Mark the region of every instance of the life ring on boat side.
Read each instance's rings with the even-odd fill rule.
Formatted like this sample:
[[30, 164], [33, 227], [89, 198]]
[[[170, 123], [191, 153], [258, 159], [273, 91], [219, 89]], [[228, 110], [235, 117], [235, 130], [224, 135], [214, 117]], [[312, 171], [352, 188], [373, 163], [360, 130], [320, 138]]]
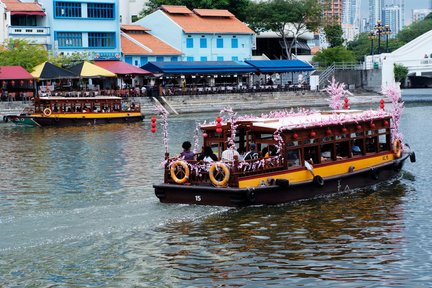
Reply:
[[188, 165], [185, 161], [182, 161], [178, 160], [173, 163], [170, 168], [170, 175], [171, 177], [176, 183], [181, 184], [185, 183], [189, 178], [190, 172]]
[[[223, 163], [218, 162], [212, 164], [209, 169], [209, 177], [211, 182], [217, 187], [222, 187], [227, 186], [230, 176], [230, 171], [227, 166]], [[220, 178], [220, 176], [223, 176], [221, 180], [217, 179]]]
[[320, 175], [316, 175], [315, 177], [314, 175], [313, 181], [317, 186], [322, 187], [324, 186], [324, 180]]
[[43, 111], [44, 116], [50, 116], [52, 113], [51, 109], [49, 108], [45, 108]]
[[398, 139], [396, 139], [393, 143], [393, 153], [395, 154], [396, 158], [400, 158], [401, 157], [402, 147], [401, 141]]

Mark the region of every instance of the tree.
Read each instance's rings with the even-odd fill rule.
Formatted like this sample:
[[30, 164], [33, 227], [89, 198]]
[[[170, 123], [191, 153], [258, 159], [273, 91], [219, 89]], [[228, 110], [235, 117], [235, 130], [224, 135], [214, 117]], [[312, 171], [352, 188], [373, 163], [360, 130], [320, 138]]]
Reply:
[[[347, 43], [347, 49], [351, 51], [355, 54], [357, 61], [363, 61], [365, 55], [371, 55], [371, 42], [372, 40], [368, 38], [368, 33], [361, 33], [352, 41]], [[390, 52], [394, 51], [405, 44], [405, 43], [396, 38], [392, 39], [389, 39], [388, 44], [388, 48]], [[377, 45], [377, 39], [374, 39], [374, 53], [377, 53], [378, 46]], [[383, 41], [381, 41], [381, 45], [385, 45]]]
[[339, 47], [330, 48], [320, 51], [313, 57], [312, 61], [315, 62], [319, 62], [321, 67], [322, 66], [324, 67], [329, 66], [333, 63], [338, 62], [345, 62], [350, 63], [357, 62], [356, 59], [355, 54], [351, 51], [350, 51], [343, 47], [339, 46]]
[[427, 17], [420, 21], [416, 22], [413, 23], [402, 30], [397, 34], [397, 38], [398, 38], [403, 42], [407, 43], [418, 37], [423, 34], [431, 30], [432, 30], [432, 13], [427, 16]]
[[394, 77], [396, 82], [400, 82], [408, 75], [408, 71], [409, 72], [407, 67], [401, 64], [394, 64]]
[[332, 47], [342, 46], [344, 41], [343, 37], [343, 31], [341, 26], [337, 24], [333, 25], [327, 25], [324, 29], [324, 30], [326, 34], [327, 41], [329, 42], [331, 48]]
[[216, 1], [206, 0], [149, 0], [147, 4], [147, 8], [140, 12], [140, 18], [153, 12], [162, 5], [179, 5], [186, 6], [190, 9], [200, 8], [203, 9], [224, 9], [228, 10], [238, 18], [239, 20], [244, 21], [246, 17], [247, 9], [251, 2], [250, 0], [220, 0]]
[[[255, 32], [274, 31], [283, 40], [286, 54], [288, 59], [292, 59], [292, 47], [296, 42], [298, 37], [309, 31], [316, 31], [321, 23], [322, 10], [318, 0], [271, 0], [267, 2], [252, 3], [249, 7], [248, 14], [246, 21]], [[289, 42], [288, 38], [292, 38]]]
[[31, 72], [32, 68], [45, 61], [47, 61], [48, 57], [48, 53], [46, 49], [41, 45], [36, 45], [24, 40], [20, 39], [10, 39], [0, 48], [2, 51], [0, 54], [0, 66], [16, 65], [21, 66], [28, 71]]
[[91, 53], [89, 52], [84, 52], [80, 53], [76, 52], [77, 53], [73, 53], [70, 55], [71, 56], [62, 54], [57, 56], [50, 55], [48, 59], [48, 61], [55, 65], [60, 67], [67, 68], [79, 63], [85, 60], [87, 60], [91, 59]]

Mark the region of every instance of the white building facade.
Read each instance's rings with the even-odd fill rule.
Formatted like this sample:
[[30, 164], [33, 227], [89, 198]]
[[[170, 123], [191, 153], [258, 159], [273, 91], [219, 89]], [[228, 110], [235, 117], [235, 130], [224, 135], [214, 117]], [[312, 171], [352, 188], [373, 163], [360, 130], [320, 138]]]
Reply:
[[138, 20], [139, 14], [144, 8], [145, 10], [146, 5], [148, 2], [148, 0], [121, 0], [119, 1], [120, 9], [120, 20], [121, 24], [130, 24]]

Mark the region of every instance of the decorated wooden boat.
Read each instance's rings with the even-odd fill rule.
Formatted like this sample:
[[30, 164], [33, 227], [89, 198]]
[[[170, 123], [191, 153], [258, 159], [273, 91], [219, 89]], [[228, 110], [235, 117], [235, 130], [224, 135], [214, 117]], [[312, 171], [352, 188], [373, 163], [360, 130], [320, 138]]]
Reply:
[[128, 123], [142, 121], [144, 117], [141, 111], [140, 106], [134, 103], [124, 102], [121, 97], [109, 96], [81, 97], [65, 97], [52, 96], [48, 97], [38, 97], [33, 100], [33, 106], [26, 108], [20, 115], [8, 115], [6, 120], [9, 120], [16, 124], [42, 127], [49, 126], [75, 126], [92, 125], [114, 123]]
[[[348, 191], [380, 183], [398, 176], [405, 162], [408, 158], [415, 163], [415, 155], [408, 145], [402, 142], [402, 136], [398, 131], [399, 109], [393, 113], [384, 110], [383, 102], [378, 110], [361, 111], [357, 110], [309, 111], [303, 110], [274, 112], [258, 117], [238, 117], [228, 108], [228, 118], [218, 117], [214, 123], [200, 125], [203, 137], [203, 145], [211, 147], [220, 160], [213, 162], [187, 161], [177, 157], [170, 158], [168, 152], [164, 163], [164, 182], [154, 186], [156, 196], [164, 203], [175, 203], [230, 206], [265, 205], [273, 205], [322, 195]], [[220, 158], [225, 149], [249, 150], [252, 145], [257, 147], [258, 159], [244, 160], [237, 156], [231, 162]]]

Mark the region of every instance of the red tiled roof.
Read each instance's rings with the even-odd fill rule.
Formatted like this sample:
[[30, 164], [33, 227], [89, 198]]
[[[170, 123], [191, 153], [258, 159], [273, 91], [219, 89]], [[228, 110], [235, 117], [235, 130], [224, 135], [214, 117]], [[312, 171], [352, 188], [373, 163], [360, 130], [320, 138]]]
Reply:
[[235, 17], [232, 13], [227, 10], [211, 9], [194, 9], [193, 12], [202, 17]]
[[140, 25], [121, 25], [121, 30], [128, 31], [150, 31], [151, 29], [144, 27]]
[[161, 4], [160, 9], [168, 13], [173, 14], [192, 14], [193, 12], [185, 6], [167, 5], [162, 5]]
[[[185, 33], [225, 33], [248, 34], [254, 34], [254, 31], [250, 29], [247, 25], [242, 22], [235, 17], [220, 17], [219, 15], [225, 15], [232, 14], [225, 10], [218, 10], [214, 8], [212, 12], [208, 12], [209, 9], [195, 9], [194, 11], [198, 10], [200, 13], [204, 13], [206, 15], [212, 15], [213, 17], [202, 17], [195, 13], [184, 15], [186, 14], [182, 14], [168, 13], [164, 10], [166, 15], [169, 17], [181, 27]], [[179, 7], [184, 7], [182, 6], [176, 6]], [[216, 18], [214, 16], [218, 15]]]
[[0, 80], [13, 80], [30, 79], [34, 79], [34, 77], [27, 71], [22, 67], [20, 66], [0, 66]]
[[121, 43], [122, 53], [126, 55], [181, 55], [182, 53], [178, 50], [172, 47], [166, 43], [155, 37], [147, 33], [134, 34], [130, 33], [131, 34], [125, 33], [131, 38], [152, 50], [153, 51], [149, 51], [137, 44], [122, 35], [121, 39]]
[[27, 3], [23, 3], [16, 1], [3, 1], [6, 5], [7, 10], [11, 12], [43, 12], [43, 10], [41, 6], [37, 3], [35, 2]]

